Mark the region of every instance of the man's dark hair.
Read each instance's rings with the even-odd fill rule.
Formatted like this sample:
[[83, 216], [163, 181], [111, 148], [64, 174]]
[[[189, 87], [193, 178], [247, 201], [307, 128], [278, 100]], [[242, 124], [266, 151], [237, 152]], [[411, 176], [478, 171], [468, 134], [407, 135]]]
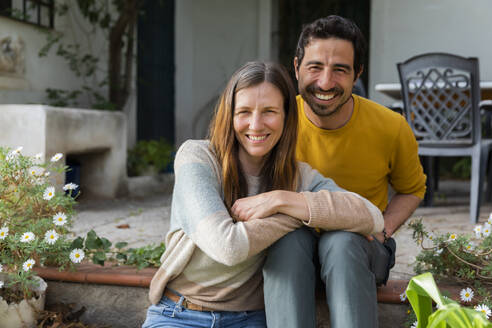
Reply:
[[355, 78], [363, 68], [362, 62], [366, 52], [366, 42], [362, 33], [356, 24], [351, 20], [335, 15], [331, 15], [323, 18], [320, 18], [309, 24], [304, 25], [298, 43], [295, 55], [297, 58], [298, 69], [301, 64], [305, 53], [305, 47], [314, 39], [321, 39], [336, 38], [349, 41], [352, 43], [354, 50], [354, 66]]

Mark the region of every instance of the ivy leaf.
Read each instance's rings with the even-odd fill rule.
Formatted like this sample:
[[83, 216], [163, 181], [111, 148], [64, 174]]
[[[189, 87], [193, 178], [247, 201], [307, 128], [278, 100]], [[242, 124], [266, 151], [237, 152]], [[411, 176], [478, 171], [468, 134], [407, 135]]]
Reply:
[[123, 253], [117, 253], [116, 258], [116, 259], [124, 261], [128, 260], [127, 259], [127, 255]]
[[127, 246], [129, 244], [126, 242], [119, 242], [115, 244], [115, 246], [117, 249], [121, 249]]
[[103, 248], [105, 251], [109, 251], [112, 244], [107, 238], [101, 237], [100, 239], [102, 243]]
[[77, 237], [76, 239], [72, 241], [70, 248], [70, 249], [74, 249], [77, 248], [81, 249], [83, 248], [84, 240], [82, 237]]
[[106, 259], [106, 256], [104, 252], [95, 252], [93, 256], [93, 263], [96, 264], [103, 266]]
[[85, 243], [86, 248], [90, 250], [93, 250], [98, 249], [102, 247], [102, 242], [100, 239], [93, 230], [92, 230], [87, 233], [87, 237]]

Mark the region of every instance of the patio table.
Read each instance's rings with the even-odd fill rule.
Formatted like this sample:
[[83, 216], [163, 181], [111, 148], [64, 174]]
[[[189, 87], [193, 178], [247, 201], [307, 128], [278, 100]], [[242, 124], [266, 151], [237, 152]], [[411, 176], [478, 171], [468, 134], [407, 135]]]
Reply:
[[[401, 83], [379, 83], [375, 85], [375, 90], [388, 96], [396, 100], [401, 100]], [[481, 97], [482, 100], [487, 99], [492, 99], [492, 81], [480, 81]]]

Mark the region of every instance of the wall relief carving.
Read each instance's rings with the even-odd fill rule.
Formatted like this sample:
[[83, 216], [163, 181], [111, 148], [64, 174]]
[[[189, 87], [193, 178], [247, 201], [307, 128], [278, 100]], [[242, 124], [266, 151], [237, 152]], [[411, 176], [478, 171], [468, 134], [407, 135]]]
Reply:
[[25, 50], [24, 41], [18, 37], [15, 38], [10, 36], [0, 38], [0, 76], [23, 77], [25, 70]]

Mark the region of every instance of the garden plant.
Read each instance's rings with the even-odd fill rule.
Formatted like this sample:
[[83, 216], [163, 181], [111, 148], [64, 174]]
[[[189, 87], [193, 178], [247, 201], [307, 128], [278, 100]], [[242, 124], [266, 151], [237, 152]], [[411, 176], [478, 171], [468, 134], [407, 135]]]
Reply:
[[92, 229], [86, 236], [74, 238], [70, 232], [74, 211], [75, 199], [73, 191], [78, 186], [70, 182], [58, 190], [49, 178], [55, 173], [65, 172], [68, 168], [60, 164], [63, 153], [54, 154], [45, 161], [43, 153], [32, 157], [22, 155], [22, 146], [14, 150], [0, 147], [0, 297], [9, 303], [15, 303], [33, 296], [31, 290], [38, 282], [34, 268], [38, 266], [51, 266], [61, 269], [74, 269], [74, 265], [85, 259], [101, 265], [110, 260], [118, 264], [129, 264], [140, 268], [159, 265], [159, 258], [165, 247], [163, 243], [135, 249], [125, 249], [127, 242], [116, 243], [114, 247], [108, 239], [98, 236]]
[[[492, 286], [492, 213], [488, 220], [483, 224], [476, 225], [474, 229], [468, 233], [447, 232], [439, 235], [432, 232], [426, 231], [421, 219], [413, 220], [409, 225], [413, 232], [413, 239], [422, 249], [420, 253], [416, 258], [416, 263], [414, 269], [417, 274], [427, 273], [435, 276], [438, 281], [452, 282], [459, 285], [461, 289], [458, 301], [466, 309], [458, 311], [459, 315], [449, 309], [459, 307], [459, 304], [449, 298], [444, 297], [444, 301], [439, 301], [435, 291], [428, 291], [433, 288], [434, 280], [427, 276], [416, 279], [422, 287], [412, 287], [415, 289], [424, 288], [439, 306], [452, 304], [445, 308], [450, 311], [441, 311], [440, 317], [444, 316], [444, 312], [454, 313], [449, 315], [457, 318], [470, 312], [468, 310], [482, 313], [485, 319], [491, 318], [492, 297], [490, 290]], [[473, 325], [466, 325], [467, 320], [460, 319], [461, 325], [432, 325], [428, 327], [483, 327], [470, 318]], [[423, 301], [418, 296], [413, 296], [415, 299], [413, 304], [410, 295], [401, 294], [402, 301], [408, 296], [414, 310], [418, 309]], [[426, 310], [419, 310], [425, 312], [427, 317], [430, 313]], [[415, 321], [411, 327], [417, 327], [417, 322]], [[427, 327], [426, 323], [418, 327]], [[416, 301], [417, 306], [413, 305]]]

